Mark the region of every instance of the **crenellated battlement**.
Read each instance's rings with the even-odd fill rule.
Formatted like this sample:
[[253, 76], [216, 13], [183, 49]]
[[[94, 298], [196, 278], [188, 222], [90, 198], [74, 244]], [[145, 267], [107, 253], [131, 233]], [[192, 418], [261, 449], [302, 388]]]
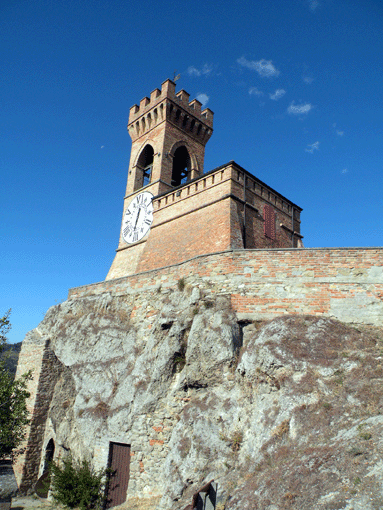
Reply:
[[128, 127], [129, 133], [133, 141], [152, 129], [157, 125], [165, 120], [168, 120], [180, 128], [188, 131], [188, 133], [200, 140], [201, 143], [205, 144], [211, 136], [212, 130], [214, 113], [208, 108], [201, 110], [202, 103], [195, 99], [189, 102], [190, 94], [183, 89], [176, 93], [176, 85], [172, 80], [168, 79], [162, 85], [161, 90], [157, 88], [153, 90], [149, 97], [145, 97], [141, 100], [139, 105], [135, 105], [130, 108]]

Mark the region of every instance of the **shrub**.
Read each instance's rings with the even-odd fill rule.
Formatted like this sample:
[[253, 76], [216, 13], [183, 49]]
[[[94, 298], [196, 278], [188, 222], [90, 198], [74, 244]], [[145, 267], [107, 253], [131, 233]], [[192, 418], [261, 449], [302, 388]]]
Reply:
[[105, 485], [108, 470], [103, 469], [99, 471], [95, 471], [90, 465], [89, 461], [83, 460], [78, 463], [74, 462], [70, 455], [59, 463], [51, 462], [51, 474], [52, 472], [51, 491], [54, 501], [62, 504], [67, 508], [78, 508], [82, 510], [95, 509], [102, 509], [105, 498]]

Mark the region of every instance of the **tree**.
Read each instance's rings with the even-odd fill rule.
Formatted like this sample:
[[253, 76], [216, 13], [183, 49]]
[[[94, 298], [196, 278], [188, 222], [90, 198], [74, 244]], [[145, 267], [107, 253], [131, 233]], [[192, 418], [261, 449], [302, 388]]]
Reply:
[[11, 309], [9, 309], [4, 316], [0, 318], [0, 353], [3, 347], [3, 346], [6, 341], [6, 335], [11, 328], [11, 324], [10, 323], [9, 318], [11, 311]]
[[[24, 374], [16, 380], [13, 379], [13, 375], [7, 370], [6, 365], [7, 357], [5, 356], [0, 361], [0, 459], [10, 457], [13, 459], [18, 452], [17, 450], [25, 436], [25, 427], [29, 422], [28, 413], [26, 405], [26, 401], [30, 394], [27, 390], [27, 383], [32, 378], [31, 371]], [[0, 353], [6, 341], [6, 335], [11, 326], [9, 319], [10, 313], [10, 309], [6, 314], [0, 318]]]

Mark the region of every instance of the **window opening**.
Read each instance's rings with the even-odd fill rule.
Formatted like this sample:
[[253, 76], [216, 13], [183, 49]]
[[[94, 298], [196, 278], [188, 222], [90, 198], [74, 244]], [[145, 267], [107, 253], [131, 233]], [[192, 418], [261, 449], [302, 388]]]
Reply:
[[151, 181], [152, 172], [154, 155], [154, 151], [152, 145], [146, 145], [141, 153], [137, 163], [137, 166], [142, 169], [142, 183], [140, 187], [148, 185]]
[[143, 186], [145, 186], [149, 184], [150, 183], [152, 168], [152, 166], [148, 166], [144, 169], [143, 174]]
[[171, 186], [178, 186], [185, 183], [189, 179], [191, 167], [191, 163], [189, 154], [185, 146], [181, 146], [174, 151], [172, 177]]

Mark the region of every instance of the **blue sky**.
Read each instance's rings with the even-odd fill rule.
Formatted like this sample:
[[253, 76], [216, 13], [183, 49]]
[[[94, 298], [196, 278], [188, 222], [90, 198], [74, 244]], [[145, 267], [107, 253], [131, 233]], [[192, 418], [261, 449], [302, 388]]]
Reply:
[[303, 208], [302, 227], [305, 247], [352, 246], [383, 246], [382, 203], [383, 103], [382, 99], [383, 7], [379, 0], [288, 0], [227, 2], [218, 0], [165, 2], [148, 0], [139, 1], [0, 0], [1, 109], [0, 170], [2, 179], [0, 313], [12, 307], [10, 342], [21, 341], [26, 332], [36, 327], [49, 307], [67, 298], [68, 288], [104, 280], [117, 247], [131, 143], [126, 128], [130, 107], [168, 78], [180, 73], [177, 90], [183, 88], [214, 111], [214, 134], [206, 146], [205, 172], [233, 160]]

